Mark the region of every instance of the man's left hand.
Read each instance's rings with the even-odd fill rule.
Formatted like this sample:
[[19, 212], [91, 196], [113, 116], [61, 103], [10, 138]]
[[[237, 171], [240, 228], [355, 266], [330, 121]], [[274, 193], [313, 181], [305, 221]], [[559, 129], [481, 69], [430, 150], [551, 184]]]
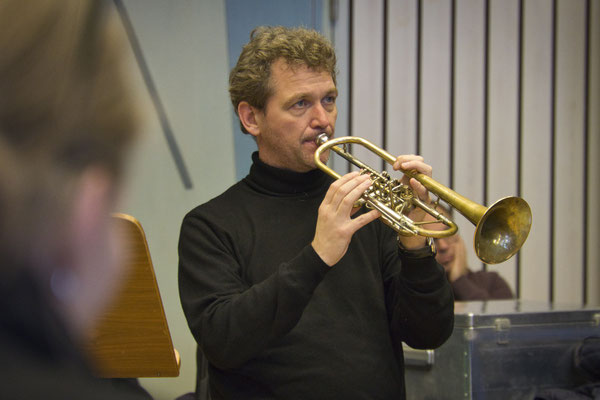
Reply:
[[[432, 167], [424, 162], [424, 158], [417, 155], [399, 155], [393, 165], [394, 170], [415, 171], [431, 177], [432, 175]], [[410, 178], [405, 174], [402, 178], [401, 182], [411, 187], [415, 195], [424, 202], [428, 204], [430, 203], [429, 191], [419, 182], [415, 178]], [[425, 246], [425, 238], [420, 236], [404, 236], [400, 235], [399, 239], [402, 245], [406, 249], [417, 249]], [[406, 216], [416, 223], [432, 217], [419, 207], [414, 207]]]

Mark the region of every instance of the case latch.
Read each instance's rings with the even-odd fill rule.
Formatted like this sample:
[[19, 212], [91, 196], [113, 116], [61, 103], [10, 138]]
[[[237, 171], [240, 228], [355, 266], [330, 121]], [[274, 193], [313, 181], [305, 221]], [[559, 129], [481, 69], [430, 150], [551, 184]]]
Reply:
[[496, 336], [497, 344], [508, 344], [509, 340], [508, 338], [511, 325], [510, 319], [506, 318], [497, 318], [494, 322], [496, 332]]
[[435, 350], [422, 350], [414, 349], [403, 343], [404, 360], [407, 367], [426, 367], [430, 368], [433, 366], [435, 359]]

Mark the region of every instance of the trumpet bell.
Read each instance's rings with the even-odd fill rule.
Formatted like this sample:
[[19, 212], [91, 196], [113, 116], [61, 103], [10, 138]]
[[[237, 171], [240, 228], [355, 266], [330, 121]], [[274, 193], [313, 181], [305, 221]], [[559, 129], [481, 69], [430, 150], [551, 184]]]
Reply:
[[532, 217], [531, 210], [527, 202], [521, 198], [517, 197], [507, 197], [499, 200], [489, 207], [481, 217], [477, 224], [474, 239], [474, 249], [479, 259], [488, 264], [495, 264], [503, 262], [509, 259], [522, 247], [528, 236], [532, 222]]

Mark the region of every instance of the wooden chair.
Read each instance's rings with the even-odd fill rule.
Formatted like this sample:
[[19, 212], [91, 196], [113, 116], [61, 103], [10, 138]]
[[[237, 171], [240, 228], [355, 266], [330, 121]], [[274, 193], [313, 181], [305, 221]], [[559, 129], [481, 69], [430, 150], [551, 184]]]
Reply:
[[96, 375], [103, 378], [174, 377], [179, 375], [180, 361], [178, 352], [174, 349], [171, 338], [145, 235], [142, 226], [135, 218], [125, 214], [114, 214], [113, 219], [123, 239], [124, 259], [129, 269], [121, 289], [111, 307], [105, 312], [87, 349], [94, 363]]

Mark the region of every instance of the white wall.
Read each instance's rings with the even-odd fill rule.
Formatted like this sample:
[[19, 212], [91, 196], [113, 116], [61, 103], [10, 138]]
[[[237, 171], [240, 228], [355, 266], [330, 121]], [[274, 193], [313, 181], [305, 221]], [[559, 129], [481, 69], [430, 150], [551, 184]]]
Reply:
[[141, 378], [142, 385], [158, 400], [171, 399], [194, 390], [196, 378], [196, 344], [188, 329], [180, 304], [177, 281], [178, 258], [177, 246], [181, 221], [187, 211], [222, 192], [234, 182], [233, 132], [227, 87], [228, 65], [224, 1], [209, 0], [199, 1], [126, 0], [124, 3], [171, 128], [192, 183], [192, 189], [185, 188], [169, 148], [155, 108], [132, 54], [132, 73], [146, 113], [142, 139], [135, 152], [129, 174], [124, 186], [125, 193], [120, 211], [133, 215], [141, 222], [146, 234], [173, 342], [182, 359], [180, 376], [176, 378]]

